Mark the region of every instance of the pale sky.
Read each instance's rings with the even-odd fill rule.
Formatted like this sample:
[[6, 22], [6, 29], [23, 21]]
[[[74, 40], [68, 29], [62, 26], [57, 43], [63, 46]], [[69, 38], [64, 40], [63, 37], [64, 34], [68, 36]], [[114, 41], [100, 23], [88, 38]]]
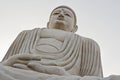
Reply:
[[77, 34], [94, 39], [99, 45], [101, 50], [101, 54], [102, 64], [103, 68], [104, 76], [108, 76], [113, 74], [116, 75], [120, 75], [120, 41], [120, 15], [120, 0], [0, 0], [0, 46], [0, 59], [1, 61], [10, 46], [14, 40], [21, 31], [26, 30], [32, 29], [36, 27], [46, 27], [49, 17], [51, 11], [56, 7], [62, 5], [66, 5], [72, 8], [75, 12], [77, 16], [77, 24], [79, 28], [77, 32]]

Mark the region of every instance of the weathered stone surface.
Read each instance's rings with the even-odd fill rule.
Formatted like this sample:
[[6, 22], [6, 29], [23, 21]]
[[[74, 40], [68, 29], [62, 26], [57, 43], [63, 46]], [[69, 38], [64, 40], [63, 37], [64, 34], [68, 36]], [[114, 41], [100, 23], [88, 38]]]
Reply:
[[48, 24], [48, 28], [44, 28], [40, 29], [41, 28], [36, 28], [32, 30], [26, 30], [21, 32], [17, 37], [9, 49], [6, 55], [0, 65], [0, 76], [1, 80], [116, 80], [120, 79], [119, 76], [111, 76], [106, 78], [102, 78], [103, 75], [102, 70], [100, 52], [100, 50], [98, 45], [94, 40], [80, 36], [74, 33], [77, 29], [76, 20], [76, 16], [74, 12], [71, 8], [65, 6], [61, 6], [54, 9], [51, 14], [50, 17]]

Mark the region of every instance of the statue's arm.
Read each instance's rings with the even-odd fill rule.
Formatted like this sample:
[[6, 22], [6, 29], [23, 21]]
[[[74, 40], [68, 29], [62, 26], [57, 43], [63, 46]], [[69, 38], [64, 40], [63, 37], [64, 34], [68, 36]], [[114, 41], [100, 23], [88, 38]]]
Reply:
[[99, 46], [95, 41], [88, 38], [85, 38], [82, 43], [83, 43], [82, 48], [82, 57], [80, 58], [82, 58], [81, 62], [82, 60], [81, 64], [82, 62], [80, 70], [80, 75], [85, 76], [85, 75], [92, 76], [98, 76], [102, 77], [103, 75], [101, 61], [100, 49]]
[[11, 56], [18, 54], [19, 54], [20, 49], [23, 43], [28, 31], [23, 31], [20, 33], [19, 34], [11, 45], [6, 54], [2, 61], [6, 60], [7, 59]]
[[9, 66], [22, 69], [27, 69], [25, 70], [29, 69], [31, 69], [27, 66], [30, 61], [41, 61], [41, 57], [39, 55], [29, 54], [17, 54], [15, 55], [14, 55], [5, 60], [1, 62], [2, 65]]

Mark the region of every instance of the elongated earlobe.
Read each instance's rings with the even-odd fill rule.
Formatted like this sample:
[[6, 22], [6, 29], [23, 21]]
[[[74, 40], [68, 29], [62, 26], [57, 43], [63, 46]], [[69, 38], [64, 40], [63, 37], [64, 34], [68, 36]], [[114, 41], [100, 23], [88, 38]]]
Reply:
[[78, 27], [79, 26], [75, 25], [73, 30], [71, 31], [75, 33], [78, 29]]
[[47, 24], [47, 28], [49, 29], [49, 21]]

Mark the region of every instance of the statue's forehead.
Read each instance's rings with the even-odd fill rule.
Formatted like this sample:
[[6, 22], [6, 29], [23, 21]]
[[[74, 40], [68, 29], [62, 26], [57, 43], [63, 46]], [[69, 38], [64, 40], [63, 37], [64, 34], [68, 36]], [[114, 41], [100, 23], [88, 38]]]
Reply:
[[73, 11], [68, 8], [62, 7], [60, 7], [55, 9], [54, 8], [53, 12], [61, 10], [64, 11], [69, 12], [73, 14], [74, 14]]

